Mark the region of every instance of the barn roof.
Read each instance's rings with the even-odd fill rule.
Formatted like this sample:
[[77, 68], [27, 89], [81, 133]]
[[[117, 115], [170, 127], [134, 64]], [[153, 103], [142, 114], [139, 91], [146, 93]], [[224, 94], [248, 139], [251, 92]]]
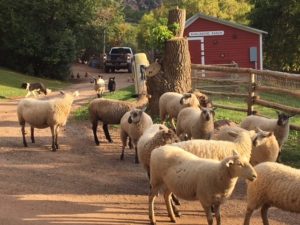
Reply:
[[185, 28], [186, 28], [189, 26], [199, 18], [200, 18], [214, 22], [219, 23], [224, 25], [233, 27], [239, 29], [254, 33], [259, 34], [267, 34], [267, 32], [265, 31], [253, 28], [247, 26], [232, 22], [221, 19], [203, 14], [202, 13], [198, 13], [188, 19], [187, 21], [186, 19]]

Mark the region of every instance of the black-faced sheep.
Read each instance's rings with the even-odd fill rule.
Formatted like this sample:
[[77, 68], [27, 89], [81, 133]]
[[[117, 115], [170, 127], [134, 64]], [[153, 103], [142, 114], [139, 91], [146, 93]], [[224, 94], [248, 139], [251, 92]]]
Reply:
[[92, 128], [96, 145], [100, 143], [98, 139], [97, 134], [98, 121], [101, 121], [103, 124], [103, 130], [105, 134], [106, 139], [110, 142], [112, 142], [108, 129], [108, 124], [120, 124], [121, 119], [125, 113], [129, 111], [134, 108], [142, 108], [148, 104], [148, 98], [151, 96], [142, 94], [139, 98], [138, 101], [134, 102], [107, 99], [99, 98], [91, 101], [88, 107], [90, 118], [92, 124]]
[[71, 108], [73, 101], [75, 96], [78, 96], [78, 90], [72, 94], [68, 94], [61, 93], [65, 96], [62, 98], [57, 98], [48, 100], [26, 99], [22, 99], [18, 104], [17, 111], [19, 123], [21, 125], [21, 129], [23, 138], [23, 143], [26, 148], [27, 144], [25, 136], [25, 126], [26, 122], [30, 124], [31, 128], [31, 139], [33, 144], [35, 142], [34, 137], [34, 128], [42, 129], [45, 128], [50, 127], [52, 136], [52, 151], [56, 151], [59, 147], [57, 142], [59, 129], [60, 127], [65, 125], [67, 121]]
[[176, 132], [179, 137], [182, 137], [182, 134], [186, 135], [185, 138], [192, 139], [204, 139], [209, 140], [214, 131], [214, 112], [215, 108], [205, 108], [201, 107], [201, 109], [192, 107], [188, 107], [181, 110], [178, 115], [177, 120], [176, 128]]
[[167, 145], [154, 149], [151, 155], [150, 164], [150, 179], [151, 189], [149, 197], [149, 218], [152, 224], [156, 224], [154, 212], [154, 199], [162, 189], [169, 216], [172, 222], [176, 221], [170, 200], [172, 192], [180, 198], [188, 200], [199, 200], [206, 214], [207, 220], [209, 225], [213, 225], [213, 219], [211, 209], [214, 206], [217, 223], [221, 225], [220, 206], [231, 194], [239, 177], [253, 181], [256, 177], [256, 173], [252, 166], [246, 161], [242, 159], [237, 155], [226, 158], [220, 162], [216, 160], [202, 159], [178, 147]]
[[133, 146], [135, 150], [135, 163], [139, 163], [137, 148], [137, 144], [139, 139], [142, 135], [146, 129], [153, 125], [153, 123], [152, 119], [148, 114], [144, 112], [145, 108], [143, 109], [133, 109], [130, 111], [124, 114], [125, 115], [121, 118], [120, 127], [121, 127], [120, 131], [120, 135], [122, 143], [122, 150], [120, 158], [122, 161], [124, 158], [124, 152], [127, 142], [127, 138], [129, 137]]
[[108, 88], [109, 92], [114, 92], [116, 88], [116, 84], [115, 77], [110, 77], [108, 83]]
[[264, 225], [269, 225], [267, 213], [269, 208], [273, 206], [283, 210], [293, 212], [300, 213], [300, 171], [297, 169], [277, 163], [273, 162], [264, 162], [254, 167], [257, 173], [257, 179], [253, 182], [248, 184], [247, 195], [247, 211], [245, 216], [244, 225], [249, 225], [251, 216], [253, 211], [261, 207], [261, 215]]

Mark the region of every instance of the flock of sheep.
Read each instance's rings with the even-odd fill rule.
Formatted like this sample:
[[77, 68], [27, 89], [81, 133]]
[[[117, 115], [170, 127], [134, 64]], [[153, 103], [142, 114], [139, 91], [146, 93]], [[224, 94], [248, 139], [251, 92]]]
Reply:
[[[253, 115], [247, 117], [238, 125], [229, 124], [219, 127], [214, 119], [215, 109], [205, 96], [198, 91], [181, 94], [173, 92], [164, 93], [159, 100], [159, 108], [162, 124], [154, 124], [152, 118], [145, 111], [150, 95], [142, 94], [137, 101], [133, 102], [97, 98], [91, 101], [88, 107], [94, 138], [96, 145], [100, 144], [97, 134], [98, 123], [102, 121], [103, 131], [108, 142], [112, 142], [107, 125], [120, 124], [120, 136], [122, 143], [120, 159], [124, 161], [124, 151], [127, 145], [135, 150], [135, 162], [141, 164], [147, 173], [150, 185], [149, 204], [149, 217], [151, 224], [156, 224], [154, 209], [154, 201], [159, 192], [162, 192], [170, 219], [175, 222], [180, 213], [176, 205], [180, 203], [176, 197], [188, 200], [199, 200], [206, 214], [208, 224], [212, 225], [214, 214], [218, 225], [221, 224], [220, 205], [232, 194], [238, 178], [249, 179], [247, 191], [247, 208], [244, 223], [246, 225], [250, 223], [250, 217], [254, 210], [261, 208], [261, 213], [264, 225], [268, 225], [267, 212], [268, 208], [272, 206], [292, 212], [300, 212], [300, 174], [298, 170], [275, 162], [278, 158], [282, 147], [287, 139], [289, 132], [289, 120], [291, 116], [278, 112], [278, 119], [269, 119]], [[59, 128], [65, 125], [74, 99], [78, 92], [71, 93], [62, 93], [63, 97], [49, 100], [42, 100], [27, 98], [23, 99], [19, 102], [17, 110], [19, 122], [22, 128], [23, 144], [27, 147], [25, 136], [25, 122], [31, 126], [31, 140], [34, 144], [34, 128], [43, 128], [50, 127], [52, 135], [52, 150], [56, 151], [59, 147], [57, 140]], [[103, 92], [96, 90], [97, 79], [93, 80], [97, 94], [100, 98]], [[167, 118], [171, 119], [171, 129], [164, 125]]]

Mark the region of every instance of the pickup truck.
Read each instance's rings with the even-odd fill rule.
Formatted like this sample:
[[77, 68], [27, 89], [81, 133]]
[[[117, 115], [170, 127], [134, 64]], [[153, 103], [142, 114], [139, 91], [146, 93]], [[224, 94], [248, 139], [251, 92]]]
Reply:
[[109, 55], [104, 55], [103, 61], [104, 65], [104, 71], [107, 73], [111, 72], [110, 71], [114, 72], [116, 70], [123, 69], [127, 69], [130, 74], [132, 71], [132, 64], [133, 52], [131, 48], [129, 47], [114, 47], [112, 48], [111, 48], [108, 54]]

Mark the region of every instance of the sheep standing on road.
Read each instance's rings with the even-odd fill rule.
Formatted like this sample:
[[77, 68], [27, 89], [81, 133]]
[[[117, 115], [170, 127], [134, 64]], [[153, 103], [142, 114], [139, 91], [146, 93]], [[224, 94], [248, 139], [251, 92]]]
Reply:
[[142, 109], [133, 109], [130, 111], [124, 114], [124, 115], [121, 119], [120, 125], [121, 125], [120, 135], [122, 143], [122, 152], [120, 158], [122, 161], [124, 158], [124, 152], [127, 142], [127, 138], [129, 137], [135, 149], [135, 163], [139, 163], [137, 148], [137, 144], [139, 139], [142, 135], [146, 129], [153, 125], [153, 122], [150, 116], [144, 112], [146, 108]]
[[116, 88], [116, 84], [115, 77], [110, 77], [108, 83], [108, 88], [109, 92], [114, 92]]
[[197, 107], [199, 106], [199, 102], [195, 94], [189, 93], [181, 94], [174, 92], [167, 92], [160, 96], [159, 101], [159, 105], [160, 117], [162, 121], [163, 125], [165, 123], [167, 115], [171, 120], [171, 124], [173, 129], [175, 130], [176, 128], [175, 124], [174, 119], [176, 119], [181, 109], [185, 108], [186, 107]]
[[201, 107], [201, 109], [197, 108], [189, 107], [181, 110], [178, 115], [177, 120], [176, 132], [179, 137], [182, 137], [182, 134], [185, 134], [188, 139], [204, 139], [209, 140], [214, 130], [214, 112], [215, 108], [205, 108]]
[[105, 91], [105, 82], [102, 77], [102, 76], [97, 77], [99, 78], [92, 78], [91, 83], [94, 83], [94, 89], [96, 92], [98, 98], [101, 98], [103, 95]]
[[98, 98], [91, 101], [88, 107], [94, 138], [96, 145], [100, 143], [98, 139], [97, 134], [98, 121], [101, 121], [103, 124], [103, 130], [105, 134], [106, 139], [110, 142], [112, 142], [108, 129], [108, 124], [120, 124], [121, 119], [125, 113], [129, 111], [134, 108], [142, 108], [146, 106], [148, 102], [149, 95], [141, 94], [137, 102], [132, 102], [108, 99]]
[[22, 99], [19, 103], [17, 109], [18, 118], [22, 133], [24, 146], [27, 147], [27, 144], [25, 136], [25, 122], [29, 123], [31, 127], [31, 137], [32, 143], [35, 143], [34, 134], [34, 128], [42, 129], [45, 128], [50, 127], [52, 136], [52, 151], [56, 151], [59, 147], [58, 142], [57, 143], [59, 128], [65, 125], [67, 121], [70, 112], [74, 97], [79, 95], [77, 91], [72, 94], [67, 94], [61, 93], [65, 96], [62, 98], [57, 98], [48, 100], [26, 99]]
[[261, 215], [264, 225], [269, 225], [267, 213], [269, 208], [273, 206], [288, 211], [293, 212], [300, 213], [300, 171], [297, 169], [277, 163], [273, 162], [264, 162], [254, 167], [257, 173], [257, 179], [253, 182], [248, 184], [247, 195], [247, 211], [245, 216], [244, 225], [249, 225], [251, 216], [253, 211], [261, 207]]
[[138, 155], [139, 160], [147, 172], [148, 177], [150, 178], [150, 158], [152, 150], [158, 147], [180, 141], [178, 137], [175, 132], [164, 125], [160, 124], [154, 124], [146, 130], [140, 138], [137, 145]]
[[207, 220], [209, 225], [213, 225], [213, 219], [211, 209], [214, 206], [217, 225], [221, 225], [220, 206], [231, 194], [239, 177], [253, 181], [256, 177], [256, 173], [252, 166], [247, 161], [243, 160], [237, 155], [226, 158], [220, 162], [216, 160], [202, 159], [178, 147], [166, 145], [161, 147], [154, 149], [151, 155], [150, 164], [150, 176], [151, 189], [149, 197], [149, 218], [152, 224], [156, 224], [154, 212], [154, 201], [160, 190], [164, 190], [164, 197], [169, 216], [172, 222], [176, 221], [170, 200], [172, 192], [180, 198], [188, 200], [199, 200], [206, 214]]

